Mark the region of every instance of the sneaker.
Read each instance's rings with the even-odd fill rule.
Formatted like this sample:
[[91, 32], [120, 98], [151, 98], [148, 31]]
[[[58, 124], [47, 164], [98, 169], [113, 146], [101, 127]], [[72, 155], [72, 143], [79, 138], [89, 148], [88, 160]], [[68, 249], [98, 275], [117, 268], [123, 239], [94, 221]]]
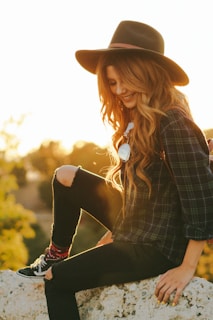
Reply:
[[29, 266], [22, 269], [17, 270], [17, 274], [22, 276], [25, 277], [41, 277], [45, 276], [46, 272], [53, 264], [61, 261], [65, 259], [58, 258], [60, 259], [48, 259], [44, 258], [47, 256], [45, 254], [41, 254], [39, 258], [36, 259], [34, 263]]

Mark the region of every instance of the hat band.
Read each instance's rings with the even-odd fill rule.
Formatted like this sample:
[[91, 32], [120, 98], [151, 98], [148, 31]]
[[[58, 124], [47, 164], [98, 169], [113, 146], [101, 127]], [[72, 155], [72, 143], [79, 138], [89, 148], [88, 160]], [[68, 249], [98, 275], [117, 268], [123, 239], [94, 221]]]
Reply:
[[129, 44], [123, 43], [113, 43], [111, 44], [110, 44], [109, 48], [131, 48], [144, 49], [141, 47]]

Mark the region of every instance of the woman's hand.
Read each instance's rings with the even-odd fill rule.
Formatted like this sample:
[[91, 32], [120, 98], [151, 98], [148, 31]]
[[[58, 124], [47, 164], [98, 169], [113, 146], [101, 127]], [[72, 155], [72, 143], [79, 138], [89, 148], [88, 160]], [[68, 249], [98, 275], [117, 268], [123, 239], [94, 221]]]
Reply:
[[171, 305], [176, 305], [181, 295], [183, 290], [193, 277], [197, 267], [198, 262], [203, 250], [206, 240], [202, 240], [198, 241], [190, 239], [188, 243], [182, 264], [178, 267], [168, 270], [165, 274], [161, 275], [156, 287], [155, 294], [159, 302], [165, 303], [169, 300], [172, 293], [174, 294], [174, 298]]
[[44, 278], [47, 280], [51, 280], [53, 277], [52, 270], [51, 266], [47, 271]]
[[163, 304], [168, 302], [170, 299], [171, 294], [174, 294], [174, 298], [172, 302], [173, 307], [177, 304], [180, 297], [184, 289], [193, 277], [195, 271], [194, 268], [187, 268], [182, 265], [180, 266], [175, 268], [167, 271], [167, 272], [162, 275], [161, 275], [156, 287], [155, 294], [158, 300], [158, 302]]

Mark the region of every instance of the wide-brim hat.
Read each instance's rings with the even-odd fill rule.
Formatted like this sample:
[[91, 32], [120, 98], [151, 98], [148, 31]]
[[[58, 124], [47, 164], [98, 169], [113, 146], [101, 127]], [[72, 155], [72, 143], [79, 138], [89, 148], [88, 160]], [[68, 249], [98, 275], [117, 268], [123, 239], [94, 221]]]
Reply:
[[164, 55], [164, 40], [161, 34], [156, 30], [150, 26], [146, 24], [134, 21], [122, 21], [118, 26], [114, 33], [108, 48], [104, 49], [88, 50], [79, 50], [75, 53], [77, 61], [79, 62], [81, 66], [91, 73], [96, 74], [96, 70], [98, 63], [100, 57], [108, 52], [131, 52], [140, 54], [143, 57], [147, 57], [154, 60], [162, 66], [169, 74], [171, 79], [174, 84], [182, 86], [188, 84], [189, 80], [188, 76], [180, 66], [172, 60]]

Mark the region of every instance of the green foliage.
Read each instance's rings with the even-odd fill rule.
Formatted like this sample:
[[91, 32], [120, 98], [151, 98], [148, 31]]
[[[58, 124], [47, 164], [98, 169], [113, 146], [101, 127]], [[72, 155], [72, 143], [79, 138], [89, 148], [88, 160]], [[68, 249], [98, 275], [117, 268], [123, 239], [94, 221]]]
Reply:
[[22, 237], [15, 229], [6, 230], [2, 229], [4, 230], [1, 230], [0, 239], [0, 269], [2, 270], [7, 269], [16, 270], [21, 267], [25, 264], [28, 258], [28, 253], [26, 248], [23, 242], [23, 238]]
[[213, 282], [213, 244], [206, 244], [202, 256], [200, 257], [196, 272], [196, 276], [202, 277], [206, 279], [211, 282]]
[[34, 223], [35, 223], [36, 220], [33, 213], [29, 210], [24, 209], [22, 205], [15, 203], [15, 201], [13, 195], [9, 195], [5, 197], [4, 201], [0, 202], [0, 232], [4, 230], [16, 230], [16, 232], [20, 233], [23, 237], [28, 238], [33, 237], [34, 235], [33, 229], [29, 227], [29, 224]]
[[15, 149], [16, 141], [12, 135], [8, 134], [4, 131], [0, 131], [0, 140], [4, 142], [5, 149], [0, 150], [0, 269], [10, 269], [14, 270], [26, 264], [28, 257], [27, 249], [23, 241], [24, 238], [34, 237], [35, 233], [31, 226], [36, 220], [34, 215], [31, 211], [27, 210], [20, 204], [16, 203], [15, 198], [12, 194], [12, 191], [18, 188], [16, 178], [12, 172], [17, 161], [12, 160], [11, 155]]
[[15, 270], [20, 267], [26, 264], [28, 259], [28, 255], [26, 247], [24, 244], [23, 239], [26, 238], [34, 237], [35, 233], [31, 227], [31, 223], [35, 223], [36, 220], [34, 215], [31, 211], [24, 209], [22, 205], [15, 203], [15, 199], [14, 196], [8, 193], [14, 184], [14, 180], [12, 176], [8, 175], [7, 179], [4, 177], [0, 178], [0, 240], [0, 269], [10, 269]]

